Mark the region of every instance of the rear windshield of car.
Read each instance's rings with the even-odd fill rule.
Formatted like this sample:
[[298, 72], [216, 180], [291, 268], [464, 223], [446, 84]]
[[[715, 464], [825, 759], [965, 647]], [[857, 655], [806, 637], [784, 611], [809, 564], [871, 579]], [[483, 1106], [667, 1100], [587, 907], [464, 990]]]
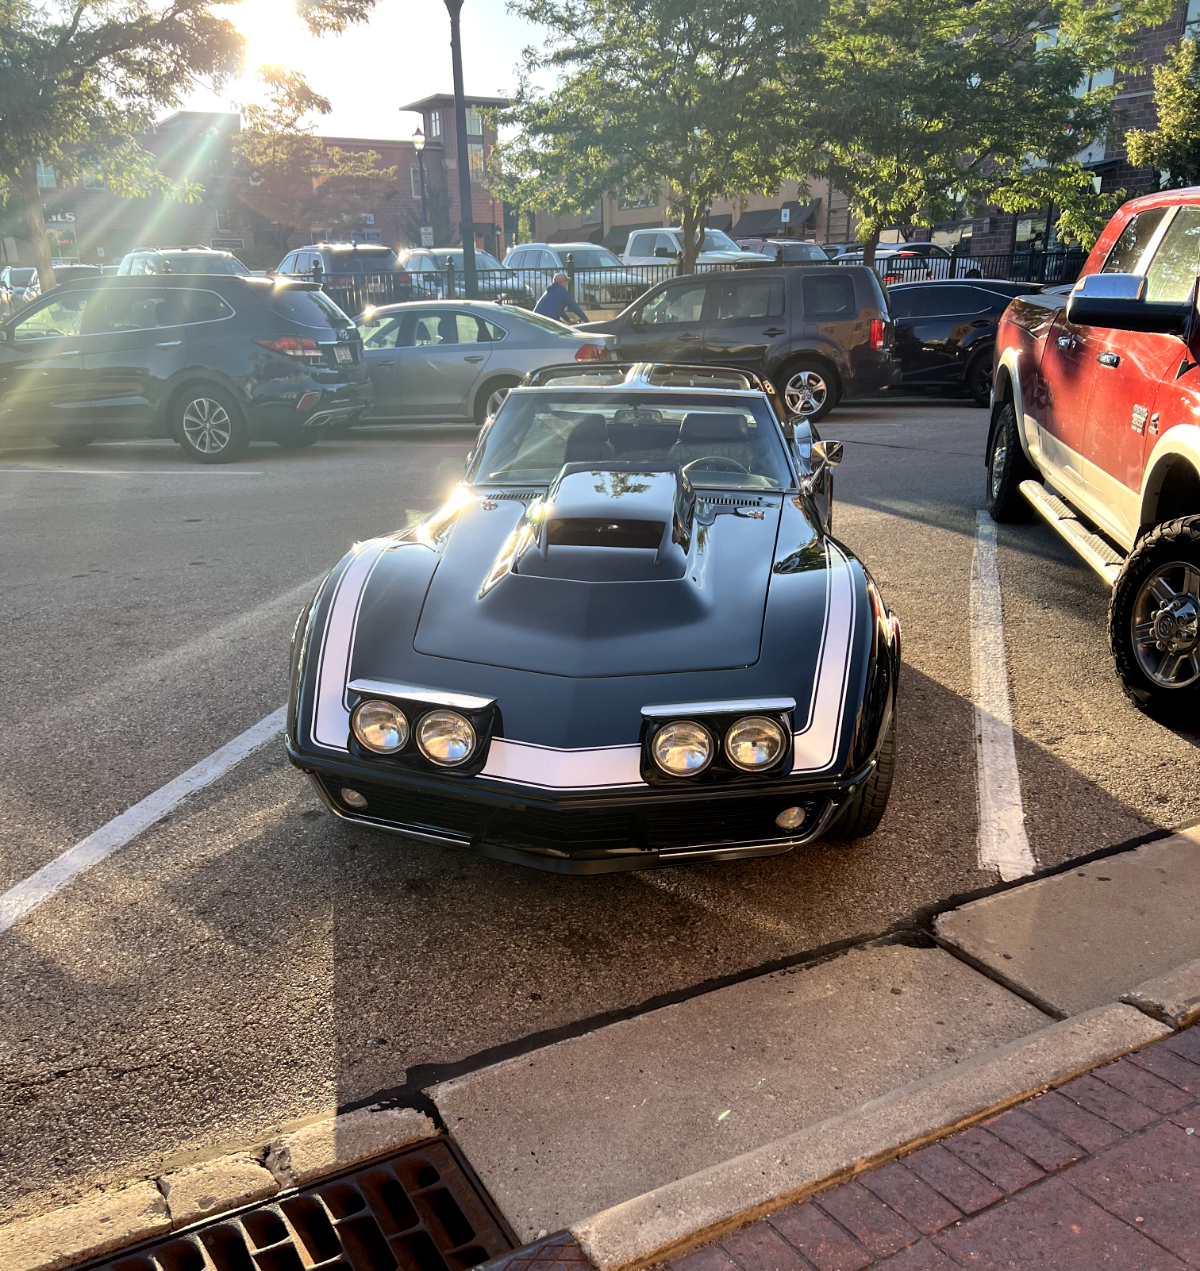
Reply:
[[557, 335], [573, 334], [572, 329], [567, 325], [533, 312], [525, 310], [518, 310], [516, 315], [521, 322], [535, 327], [543, 331]]
[[[463, 253], [462, 248], [456, 249], [433, 249], [432, 253], [435, 265], [439, 269], [445, 268], [447, 258], [451, 259], [456, 270], [461, 270], [463, 266]], [[477, 248], [475, 252], [476, 270], [498, 270], [504, 268], [500, 261], [489, 253]]]
[[272, 293], [268, 305], [275, 313], [299, 325], [320, 328], [352, 328], [355, 324], [339, 307], [322, 292], [295, 289], [288, 287], [276, 287]]
[[576, 268], [618, 267], [623, 263], [615, 256], [606, 250], [597, 248], [561, 248], [559, 253], [565, 264], [568, 257], [573, 259]]
[[186, 274], [231, 275], [239, 276], [249, 275], [250, 271], [238, 260], [233, 256], [190, 254], [173, 255], [167, 254], [164, 259], [164, 263], [169, 264], [169, 272]]
[[376, 273], [390, 271], [398, 262], [396, 255], [390, 248], [381, 250], [362, 250], [330, 253], [330, 273]]
[[813, 260], [825, 262], [828, 258], [822, 249], [817, 244], [777, 244], [778, 258], [784, 261], [804, 261]]
[[692, 393], [587, 392], [537, 389], [512, 391], [488, 430], [467, 479], [476, 483], [548, 485], [567, 462], [644, 462], [650, 465], [679, 464], [697, 487], [779, 489], [791, 487], [793, 479], [778, 426], [766, 401], [760, 397]]
[[36, 271], [32, 268], [11, 269], [9, 277], [10, 284], [16, 286], [25, 286], [31, 281]]

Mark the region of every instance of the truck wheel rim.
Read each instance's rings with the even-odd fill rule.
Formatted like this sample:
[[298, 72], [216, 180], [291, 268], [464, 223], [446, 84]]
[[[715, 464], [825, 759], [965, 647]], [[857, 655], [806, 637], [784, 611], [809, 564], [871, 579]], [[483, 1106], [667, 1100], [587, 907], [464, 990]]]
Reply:
[[788, 381], [784, 389], [785, 404], [791, 413], [802, 416], [815, 413], [824, 405], [828, 396], [828, 386], [822, 375], [818, 372], [811, 370], [804, 370], [796, 373]]
[[1131, 622], [1134, 647], [1139, 666], [1149, 679], [1161, 687], [1172, 689], [1186, 688], [1200, 680], [1200, 566], [1178, 561], [1157, 568], [1142, 585], [1135, 600]]
[[183, 431], [190, 445], [199, 453], [210, 454], [218, 453], [228, 445], [232, 429], [230, 417], [225, 409], [219, 402], [206, 397], [193, 400], [183, 413]]
[[999, 498], [1005, 462], [1007, 455], [1007, 445], [1004, 430], [1000, 430], [993, 448], [989, 476], [991, 494], [994, 501]]

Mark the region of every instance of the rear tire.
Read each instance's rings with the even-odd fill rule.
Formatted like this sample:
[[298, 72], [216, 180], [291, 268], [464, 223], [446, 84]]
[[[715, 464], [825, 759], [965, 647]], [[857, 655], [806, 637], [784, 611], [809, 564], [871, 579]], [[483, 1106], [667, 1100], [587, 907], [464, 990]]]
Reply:
[[869, 836], [878, 829], [887, 808], [894, 775], [896, 752], [895, 717], [894, 712], [887, 732], [880, 746], [877, 764], [870, 776], [861, 784], [844, 809], [827, 837], [840, 840], [850, 840]]
[[779, 386], [786, 408], [790, 415], [816, 422], [828, 415], [838, 401], [840, 394], [834, 376], [827, 366], [814, 358], [800, 358], [787, 365], [775, 382]]
[[993, 367], [994, 349], [989, 347], [974, 354], [968, 363], [964, 375], [964, 385], [969, 395], [977, 406], [986, 408], [990, 406], [993, 381]]
[[1036, 478], [1037, 474], [1023, 452], [1017, 430], [1015, 411], [1012, 403], [1008, 402], [1004, 406], [992, 435], [991, 446], [987, 459], [986, 505], [991, 518], [998, 523], [1027, 522], [1033, 515], [1032, 509], [1019, 490], [1023, 481]]
[[1163, 523], [1144, 536], [1127, 560], [1115, 584], [1109, 610], [1109, 640], [1117, 672], [1126, 696], [1142, 711], [1164, 723], [1195, 729], [1200, 711], [1200, 515]]
[[244, 455], [249, 445], [248, 431], [239, 406], [230, 393], [222, 388], [207, 384], [187, 386], [174, 400], [171, 419], [173, 435], [187, 456], [194, 461], [205, 464], [222, 464], [236, 461]]
[[488, 417], [494, 417], [495, 412], [499, 410], [508, 392], [519, 384], [519, 379], [511, 376], [500, 376], [486, 382], [477, 393], [474, 408], [474, 417], [477, 425], [482, 426]]

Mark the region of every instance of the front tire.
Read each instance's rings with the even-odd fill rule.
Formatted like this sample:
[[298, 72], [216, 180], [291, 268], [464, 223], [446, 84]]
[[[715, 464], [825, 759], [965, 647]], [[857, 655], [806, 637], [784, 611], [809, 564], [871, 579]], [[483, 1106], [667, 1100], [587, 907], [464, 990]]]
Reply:
[[991, 517], [997, 523], [1023, 522], [1031, 518], [1032, 510], [1019, 489], [1023, 481], [1036, 478], [1037, 474], [1022, 451], [1013, 404], [1009, 402], [1004, 406], [992, 435], [991, 447], [987, 459], [986, 507]]
[[990, 347], [974, 354], [967, 366], [964, 375], [964, 385], [969, 395], [977, 406], [985, 408], [990, 406], [993, 381], [993, 367], [994, 349]]
[[1165, 522], [1148, 533], [1129, 556], [1115, 584], [1109, 610], [1110, 647], [1124, 692], [1137, 707], [1162, 722], [1194, 728], [1200, 711], [1200, 515]]
[[205, 464], [222, 464], [236, 461], [244, 455], [249, 445], [249, 436], [241, 410], [231, 394], [219, 387], [204, 384], [187, 387], [175, 400], [172, 415], [173, 435], [187, 456], [194, 461]]
[[878, 829], [887, 808], [894, 775], [896, 752], [895, 719], [894, 713], [887, 732], [881, 744], [876, 767], [869, 777], [861, 784], [844, 809], [828, 837], [841, 840], [850, 840], [869, 836]]
[[486, 382], [476, 395], [474, 411], [475, 423], [481, 427], [489, 417], [494, 417], [502, 405], [510, 390], [520, 382], [517, 378], [509, 376], [501, 376]]
[[799, 359], [786, 367], [782, 377], [782, 394], [786, 408], [790, 415], [801, 417], [813, 422], [823, 419], [835, 406], [840, 395], [834, 376], [826, 366], [815, 359]]

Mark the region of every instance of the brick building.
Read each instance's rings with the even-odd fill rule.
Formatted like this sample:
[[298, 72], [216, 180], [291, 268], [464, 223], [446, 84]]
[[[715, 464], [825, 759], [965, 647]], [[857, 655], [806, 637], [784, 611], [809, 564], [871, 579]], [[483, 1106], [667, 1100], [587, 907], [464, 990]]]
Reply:
[[[157, 166], [178, 182], [187, 181], [203, 187], [203, 197], [191, 204], [154, 196], [144, 199], [119, 199], [95, 173], [64, 187], [50, 166], [38, 165], [44, 215], [54, 260], [114, 264], [128, 251], [139, 246], [203, 245], [223, 248], [245, 256], [257, 268], [275, 264], [281, 253], [255, 240], [262, 219], [241, 205], [230, 182], [230, 146], [242, 123], [238, 113], [179, 111], [167, 117], [140, 140], [154, 154]], [[418, 244], [421, 202], [418, 159], [413, 140], [322, 136], [323, 143], [349, 151], [377, 151], [381, 167], [397, 167], [396, 180], [360, 218], [360, 224], [337, 235], [399, 247]], [[427, 208], [441, 206], [455, 236], [459, 222], [458, 157], [451, 95], [441, 93], [403, 107], [422, 115]], [[467, 118], [476, 244], [491, 252], [504, 252], [502, 203], [488, 192], [484, 178], [495, 134], [482, 112], [507, 105], [504, 98], [469, 97]], [[31, 243], [21, 235], [15, 209], [0, 238], [5, 263], [34, 264]], [[290, 247], [327, 237], [329, 226], [312, 225], [307, 235], [294, 235]]]

